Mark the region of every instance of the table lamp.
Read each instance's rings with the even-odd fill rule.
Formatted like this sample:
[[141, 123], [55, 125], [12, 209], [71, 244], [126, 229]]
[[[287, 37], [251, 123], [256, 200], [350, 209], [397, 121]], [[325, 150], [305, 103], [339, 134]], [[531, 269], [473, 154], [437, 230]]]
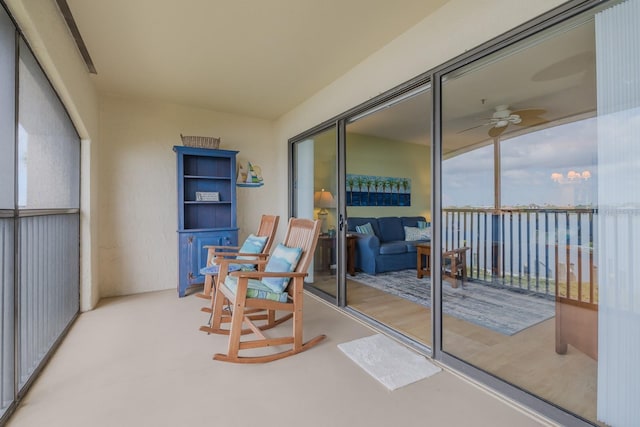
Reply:
[[320, 209], [318, 213], [318, 219], [323, 220], [321, 229], [324, 234], [327, 230], [326, 218], [328, 214], [327, 208], [335, 208], [335, 201], [331, 193], [323, 188], [322, 190], [314, 193], [314, 206]]

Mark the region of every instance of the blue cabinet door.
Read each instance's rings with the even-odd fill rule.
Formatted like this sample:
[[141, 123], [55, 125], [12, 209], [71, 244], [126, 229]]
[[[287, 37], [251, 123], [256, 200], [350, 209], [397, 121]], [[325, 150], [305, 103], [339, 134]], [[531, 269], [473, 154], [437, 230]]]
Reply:
[[204, 283], [204, 276], [200, 274], [200, 270], [206, 266], [207, 256], [208, 250], [204, 247], [209, 245], [224, 246], [237, 246], [238, 242], [238, 229], [229, 229], [227, 230], [191, 232], [179, 232], [179, 270], [178, 291], [179, 297], [185, 296], [187, 288], [190, 286]]

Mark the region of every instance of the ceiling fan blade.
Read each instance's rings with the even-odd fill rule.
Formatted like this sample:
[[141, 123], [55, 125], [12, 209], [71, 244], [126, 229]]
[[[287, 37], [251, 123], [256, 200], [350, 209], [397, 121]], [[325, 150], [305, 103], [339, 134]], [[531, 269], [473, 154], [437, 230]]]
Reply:
[[493, 127], [488, 131], [488, 135], [494, 138], [499, 136], [506, 130], [507, 126], [502, 126], [504, 127]]
[[479, 125], [478, 125], [462, 130], [457, 132], [457, 134], [463, 133], [471, 130], [486, 126], [489, 123], [484, 123]]
[[512, 111], [511, 115], [512, 114], [520, 116], [523, 119], [530, 117], [534, 117], [539, 116], [546, 113], [547, 111], [543, 109], [521, 109], [523, 110]]
[[543, 118], [534, 116], [534, 117], [521, 118], [523, 120], [519, 123], [516, 125], [528, 127], [533, 126], [544, 124], [549, 122], [550, 121]]

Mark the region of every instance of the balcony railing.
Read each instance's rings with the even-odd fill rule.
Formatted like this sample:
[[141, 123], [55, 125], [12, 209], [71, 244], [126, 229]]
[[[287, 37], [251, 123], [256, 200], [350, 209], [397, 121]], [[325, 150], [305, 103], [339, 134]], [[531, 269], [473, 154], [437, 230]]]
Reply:
[[597, 238], [597, 211], [593, 209], [570, 208], [566, 209], [541, 209], [537, 208], [505, 209], [448, 208], [443, 210], [443, 244], [446, 250], [463, 247], [469, 247], [467, 258], [468, 278], [498, 286], [502, 286], [551, 297], [555, 296], [557, 286], [559, 295], [590, 303], [597, 303], [597, 268], [594, 242]]

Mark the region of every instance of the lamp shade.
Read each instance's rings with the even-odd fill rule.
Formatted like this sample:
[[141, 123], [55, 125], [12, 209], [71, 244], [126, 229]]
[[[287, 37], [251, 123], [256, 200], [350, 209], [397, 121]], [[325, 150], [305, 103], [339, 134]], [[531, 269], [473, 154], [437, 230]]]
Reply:
[[314, 206], [323, 210], [327, 208], [335, 208], [335, 201], [332, 195], [329, 191], [323, 189], [314, 193]]

